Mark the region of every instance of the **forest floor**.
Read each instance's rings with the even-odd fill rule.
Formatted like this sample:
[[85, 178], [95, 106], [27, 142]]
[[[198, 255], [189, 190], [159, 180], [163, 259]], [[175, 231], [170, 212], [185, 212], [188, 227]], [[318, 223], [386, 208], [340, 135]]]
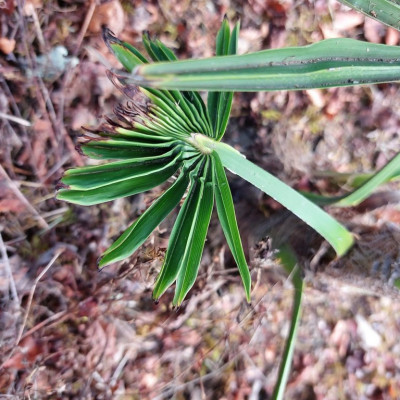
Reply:
[[[77, 207], [54, 199], [55, 187], [65, 169], [91, 163], [74, 149], [83, 126], [97, 126], [104, 115], [110, 115], [120, 95], [105, 76], [107, 68], [119, 66], [101, 40], [101, 25], [107, 25], [117, 36], [141, 48], [141, 34], [145, 29], [175, 50], [180, 58], [213, 56], [216, 33], [224, 15], [242, 21], [238, 52], [307, 44], [326, 38], [343, 36], [398, 46], [400, 34], [330, 0], [181, 1], [86, 1], [0, 0], [0, 398], [21, 399], [268, 399], [272, 392], [290, 320], [293, 290], [290, 281], [273, 258], [274, 237], [287, 236], [299, 249], [306, 278], [306, 290], [294, 361], [285, 399], [400, 399], [400, 296], [393, 283], [400, 273], [400, 189], [398, 183], [388, 184], [358, 208], [328, 210], [357, 235], [357, 246], [341, 260], [334, 260], [324, 244], [271, 200], [231, 176], [239, 226], [249, 255], [253, 281], [252, 304], [247, 305], [239, 277], [216, 220], [212, 220], [198, 281], [179, 310], [171, 308], [172, 292], [167, 292], [156, 306], [150, 292], [163, 258], [171, 226], [170, 219], [155, 231], [142, 248], [127, 261], [97, 271], [97, 260], [101, 254], [163, 189], [97, 206]], [[296, 188], [335, 194], [346, 188], [343, 176], [381, 169], [400, 149], [400, 100], [398, 83], [373, 86], [294, 92], [236, 94], [225, 140], [240, 149], [247, 157]]]

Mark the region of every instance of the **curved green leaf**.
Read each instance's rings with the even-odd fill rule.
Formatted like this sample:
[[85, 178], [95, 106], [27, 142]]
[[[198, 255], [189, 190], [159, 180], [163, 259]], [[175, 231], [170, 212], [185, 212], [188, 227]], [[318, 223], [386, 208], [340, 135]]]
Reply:
[[133, 254], [145, 241], [151, 233], [167, 216], [179, 203], [189, 183], [189, 175], [186, 170], [183, 170], [177, 180], [134, 222], [104, 253], [99, 263], [99, 267], [103, 267], [112, 263], [126, 258]]
[[356, 206], [366, 199], [377, 187], [386, 182], [394, 178], [399, 176], [400, 168], [400, 152], [385, 166], [379, 171], [369, 178], [368, 180], [355, 190], [350, 193], [340, 196], [329, 197], [312, 193], [303, 193], [303, 195], [317, 204], [324, 205], [328, 205], [332, 204], [336, 206], [343, 207]]
[[212, 158], [213, 160], [213, 179], [215, 187], [215, 192], [216, 206], [219, 219], [228, 244], [239, 270], [245, 290], [247, 301], [250, 302], [251, 278], [243, 249], [237, 224], [233, 202], [231, 193], [224, 169], [217, 153], [214, 153]]
[[343, 226], [327, 213], [295, 190], [266, 171], [249, 161], [235, 149], [228, 145], [211, 139], [198, 134], [196, 139], [203, 146], [213, 151], [217, 152], [224, 166], [233, 172], [249, 182], [280, 203], [313, 228], [333, 246], [339, 256], [345, 254], [353, 244], [354, 239], [351, 233]]

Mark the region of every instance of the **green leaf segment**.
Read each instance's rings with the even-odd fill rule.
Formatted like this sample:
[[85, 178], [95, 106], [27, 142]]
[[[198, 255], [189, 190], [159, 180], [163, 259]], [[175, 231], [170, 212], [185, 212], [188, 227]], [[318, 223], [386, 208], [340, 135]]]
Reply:
[[[172, 230], [164, 262], [154, 288], [153, 296], [156, 300], [175, 282], [176, 286], [173, 304], [180, 305], [193, 285], [197, 276], [214, 203], [229, 247], [236, 262], [244, 285], [247, 300], [250, 301], [251, 279], [241, 241], [231, 193], [224, 167], [244, 178], [278, 201], [318, 231], [335, 249], [338, 255], [343, 255], [353, 243], [353, 237], [344, 227], [311, 201], [270, 174], [250, 162], [234, 149], [220, 141], [225, 131], [231, 109], [233, 94], [230, 90], [209, 93], [206, 105], [197, 92], [160, 89], [132, 85], [127, 74], [140, 67], [150, 65], [144, 55], [129, 44], [118, 40], [109, 30], [104, 30], [105, 42], [124, 67], [128, 73], [109, 73], [109, 78], [127, 98], [126, 103], [116, 106], [114, 119], [107, 119], [100, 128], [85, 134], [80, 147], [82, 153], [94, 159], [109, 161], [105, 164], [68, 170], [62, 180], [62, 187], [56, 196], [60, 199], [82, 205], [92, 205], [143, 192], [174, 178], [173, 184], [105, 251], [99, 263], [100, 268], [128, 257], [142, 245], [152, 232], [184, 199]], [[235, 57], [239, 30], [239, 23], [231, 31], [225, 18], [217, 36], [216, 53], [218, 57]], [[152, 40], [146, 33], [143, 37], [143, 44], [153, 62], [173, 63], [177, 57], [158, 40]]]

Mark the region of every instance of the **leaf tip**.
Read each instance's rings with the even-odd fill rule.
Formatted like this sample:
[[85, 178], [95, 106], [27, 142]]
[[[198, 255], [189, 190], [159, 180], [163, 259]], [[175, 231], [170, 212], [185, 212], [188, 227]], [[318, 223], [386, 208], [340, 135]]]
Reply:
[[172, 310], [173, 308], [173, 312], [174, 310], [176, 314], [177, 313], [180, 311], [181, 307], [181, 302], [177, 303], [173, 303]]
[[148, 40], [149, 41], [151, 40], [150, 36], [150, 32], [148, 30], [144, 30], [142, 33], [142, 36], [144, 40]]
[[60, 193], [61, 194], [63, 190], [67, 190], [71, 187], [70, 186], [62, 182], [63, 177], [59, 182], [56, 183], [55, 188], [56, 191], [61, 191], [56, 195], [57, 199]]
[[251, 297], [250, 290], [246, 290], [246, 300], [249, 306], [251, 307], [252, 305], [251, 301]]
[[97, 268], [100, 272], [107, 264], [104, 259], [104, 254], [98, 258], [97, 261]]
[[115, 35], [106, 25], [102, 25], [102, 36], [103, 40], [108, 47], [111, 48], [111, 44], [115, 43], [116, 44], [121, 44], [121, 42]]

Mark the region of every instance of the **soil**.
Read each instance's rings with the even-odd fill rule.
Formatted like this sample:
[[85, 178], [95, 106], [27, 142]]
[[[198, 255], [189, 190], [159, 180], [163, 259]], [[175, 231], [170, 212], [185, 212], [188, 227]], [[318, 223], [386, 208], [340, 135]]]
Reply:
[[[363, 204], [354, 208], [328, 208], [329, 212], [355, 233], [358, 241], [349, 254], [339, 260], [319, 237], [279, 205], [235, 177], [229, 175], [241, 231], [253, 279], [252, 304], [247, 305], [239, 277], [216, 218], [212, 220], [198, 280], [180, 309], [171, 309], [173, 291], [168, 291], [156, 306], [150, 292], [164, 257], [173, 218], [166, 220], [130, 259], [97, 271], [97, 259], [119, 234], [162, 192], [163, 188], [98, 206], [80, 207], [57, 201], [54, 196], [57, 183], [67, 168], [94, 163], [75, 150], [83, 126], [94, 126], [111, 113], [120, 95], [106, 77], [106, 69], [120, 67], [101, 40], [101, 27], [106, 24], [116, 35], [141, 49], [141, 35], [144, 30], [161, 39], [181, 58], [213, 56], [216, 32], [224, 15], [241, 21], [239, 52], [306, 44], [330, 37], [347, 37], [394, 45], [399, 44], [399, 33], [334, 2], [281, 0], [221, 1], [85, 1], [0, 0], [0, 280], [0, 398], [65, 399], [268, 399], [272, 393], [289, 325], [293, 291], [291, 283], [274, 258], [274, 247], [288, 240], [298, 252], [306, 282], [302, 317], [286, 399], [400, 399], [400, 296], [395, 284], [400, 276], [400, 189], [398, 181], [383, 186]], [[400, 105], [398, 84], [307, 91], [235, 94], [231, 119], [224, 140], [239, 149], [251, 160], [296, 188], [337, 195], [347, 188], [344, 176], [381, 169], [400, 149]]]

